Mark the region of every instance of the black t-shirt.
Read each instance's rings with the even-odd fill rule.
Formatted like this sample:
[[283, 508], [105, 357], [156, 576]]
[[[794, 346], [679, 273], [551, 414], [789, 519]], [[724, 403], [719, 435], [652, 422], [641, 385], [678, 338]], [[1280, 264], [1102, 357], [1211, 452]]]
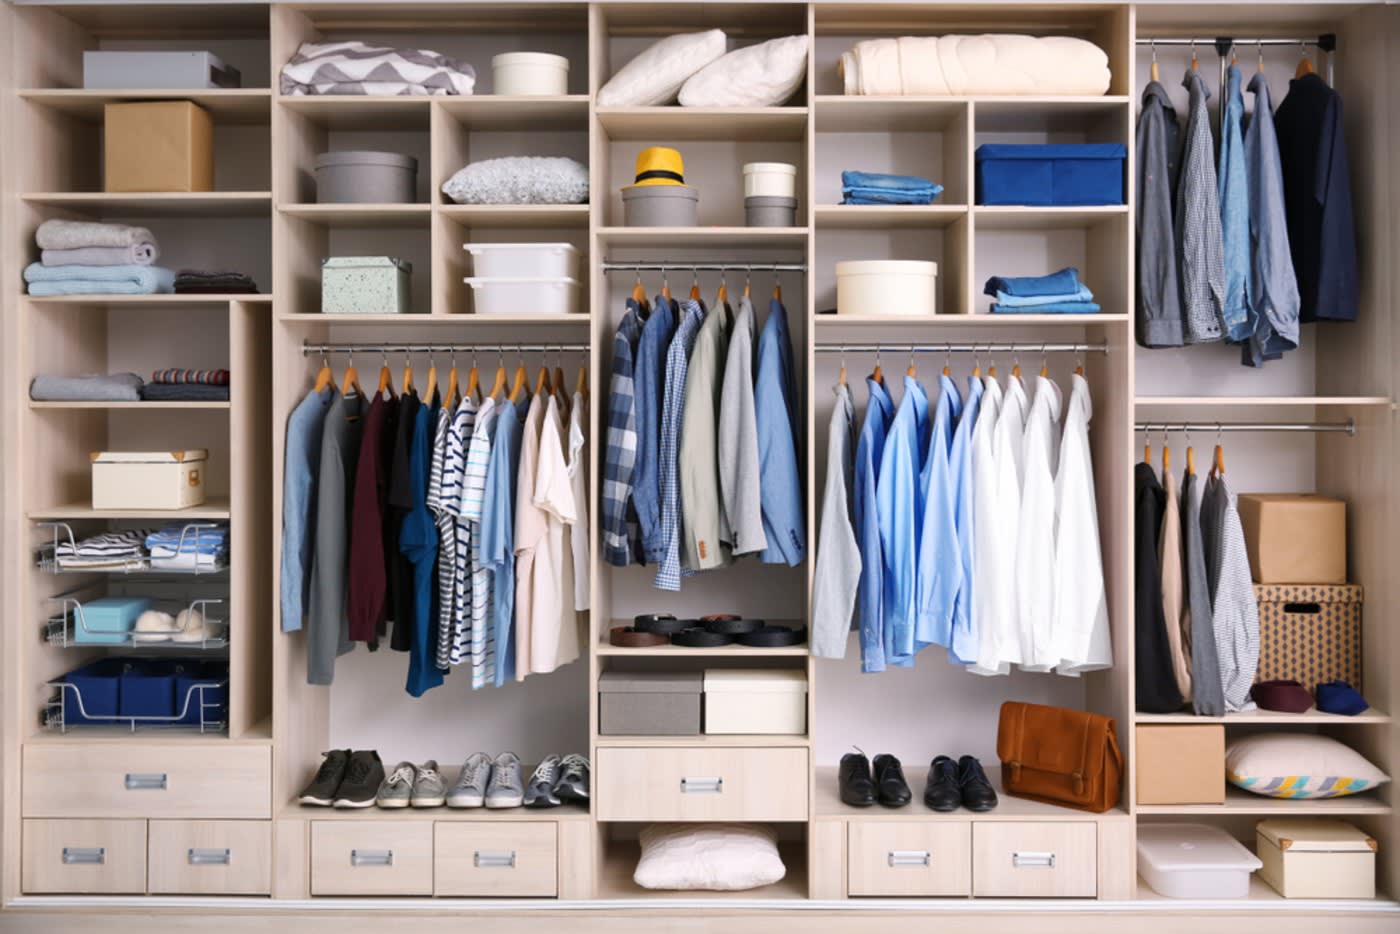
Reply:
[[386, 511], [386, 553], [390, 616], [394, 622], [390, 647], [397, 651], [409, 651], [414, 617], [414, 599], [411, 564], [399, 549], [399, 538], [404, 518], [413, 507], [412, 484], [409, 457], [414, 425], [421, 402], [415, 392], [400, 396], [397, 431], [393, 433], [393, 448], [390, 459], [389, 507]]

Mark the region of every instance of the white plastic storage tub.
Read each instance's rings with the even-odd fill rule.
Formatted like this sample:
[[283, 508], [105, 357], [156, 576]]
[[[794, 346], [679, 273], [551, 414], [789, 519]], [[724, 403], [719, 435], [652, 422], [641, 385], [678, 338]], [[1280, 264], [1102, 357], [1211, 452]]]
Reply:
[[1198, 899], [1241, 898], [1248, 896], [1250, 874], [1262, 866], [1262, 861], [1220, 827], [1196, 823], [1141, 824], [1137, 836], [1138, 872], [1153, 890], [1166, 897]]
[[180, 451], [157, 451], [147, 452], [113, 451], [94, 452], [91, 456], [92, 482], [92, 505], [93, 509], [132, 510], [178, 510], [203, 504], [206, 499], [205, 477], [208, 454], [204, 448]]
[[579, 251], [571, 243], [466, 243], [463, 248], [472, 256], [474, 277], [481, 278], [577, 278]]
[[570, 277], [541, 278], [531, 277], [499, 278], [469, 277], [464, 280], [473, 290], [473, 312], [482, 315], [522, 314], [544, 315], [574, 314], [579, 312], [579, 281]]
[[796, 166], [791, 164], [766, 162], [756, 162], [743, 165], [745, 197], [775, 197], [790, 198], [795, 197]]
[[895, 260], [837, 262], [836, 266], [837, 284], [837, 313], [847, 315], [898, 315], [915, 317], [935, 315], [937, 305], [937, 263], [926, 261]]
[[704, 676], [705, 734], [804, 734], [806, 730], [806, 676], [803, 670], [706, 670]]
[[540, 95], [567, 95], [569, 60], [562, 56], [549, 53], [533, 52], [511, 52], [496, 55], [492, 58], [493, 80], [493, 94], [498, 95], [523, 96]]

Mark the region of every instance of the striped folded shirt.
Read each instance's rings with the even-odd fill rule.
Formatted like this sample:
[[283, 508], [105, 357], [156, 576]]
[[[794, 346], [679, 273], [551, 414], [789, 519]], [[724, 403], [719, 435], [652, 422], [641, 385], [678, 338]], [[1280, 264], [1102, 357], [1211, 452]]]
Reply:
[[152, 372], [150, 382], [161, 384], [195, 384], [225, 386], [229, 384], [230, 378], [230, 372], [226, 369], [209, 369], [167, 368]]
[[170, 557], [180, 554], [216, 555], [227, 550], [229, 529], [226, 525], [195, 528], [186, 524], [168, 526], [147, 536], [144, 544], [153, 557]]
[[153, 534], [151, 530], [129, 529], [105, 532], [76, 542], [59, 542], [54, 554], [59, 557], [104, 558], [142, 557], [145, 555], [145, 543], [148, 537]]

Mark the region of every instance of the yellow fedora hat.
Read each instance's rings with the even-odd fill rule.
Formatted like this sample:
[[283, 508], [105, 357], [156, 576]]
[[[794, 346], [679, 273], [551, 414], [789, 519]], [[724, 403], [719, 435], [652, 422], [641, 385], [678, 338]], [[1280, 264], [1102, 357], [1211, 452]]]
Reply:
[[667, 147], [648, 147], [640, 152], [636, 160], [635, 186], [684, 185], [684, 166], [682, 156], [677, 150]]

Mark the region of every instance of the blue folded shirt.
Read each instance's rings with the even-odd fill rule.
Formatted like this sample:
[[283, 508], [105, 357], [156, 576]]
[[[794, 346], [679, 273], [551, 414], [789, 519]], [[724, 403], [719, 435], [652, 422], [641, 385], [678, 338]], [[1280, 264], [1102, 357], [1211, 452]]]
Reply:
[[1004, 292], [995, 292], [996, 303], [1008, 307], [1025, 307], [1029, 309], [1035, 306], [1039, 306], [1072, 302], [1092, 302], [1094, 298], [1093, 293], [1085, 286], [1081, 285], [1080, 289], [1076, 292], [1059, 295], [1046, 295], [1024, 296], [1014, 295]]
[[194, 554], [209, 555], [218, 554], [226, 550], [228, 546], [229, 526], [221, 525], [211, 528], [192, 528], [187, 524], [168, 526], [147, 536], [145, 542], [148, 550], [164, 549], [181, 554]]
[[1008, 306], [994, 303], [991, 307], [992, 313], [1007, 314], [1092, 314], [1101, 312], [1101, 307], [1095, 302], [1067, 301], [1043, 305], [1029, 306]]
[[1037, 296], [1063, 296], [1076, 294], [1081, 287], [1077, 269], [1073, 267], [1067, 267], [1059, 271], [1048, 275], [1035, 277], [1006, 277], [994, 276], [986, 281], [984, 288], [984, 294], [995, 297], [998, 292], [1020, 297]]

